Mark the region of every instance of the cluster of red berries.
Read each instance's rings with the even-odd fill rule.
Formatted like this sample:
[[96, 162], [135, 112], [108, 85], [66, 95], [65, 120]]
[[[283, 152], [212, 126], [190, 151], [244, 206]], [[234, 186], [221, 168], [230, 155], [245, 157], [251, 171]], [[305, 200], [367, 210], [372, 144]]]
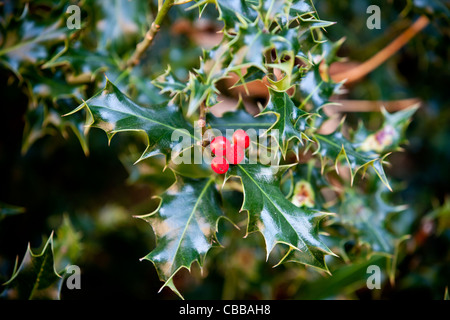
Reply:
[[250, 138], [244, 130], [240, 129], [235, 131], [232, 137], [233, 145], [225, 136], [221, 136], [214, 138], [210, 145], [211, 149], [215, 156], [212, 160], [211, 165], [213, 171], [219, 174], [223, 174], [227, 172], [229, 168], [229, 164], [235, 165], [241, 163], [244, 158], [245, 154], [245, 149], [249, 147], [250, 143]]

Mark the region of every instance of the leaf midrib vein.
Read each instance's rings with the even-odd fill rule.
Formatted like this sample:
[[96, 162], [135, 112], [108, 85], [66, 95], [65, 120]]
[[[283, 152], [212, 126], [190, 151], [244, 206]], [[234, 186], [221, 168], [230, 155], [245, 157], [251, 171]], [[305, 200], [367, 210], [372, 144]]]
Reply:
[[[308, 247], [302, 238], [296, 231], [296, 230], [278, 207], [270, 198], [267, 194], [258, 184], [251, 176], [242, 166], [238, 164], [239, 168], [245, 173], [265, 196], [272, 204], [283, 217], [286, 221], [291, 227], [294, 231], [298, 238], [299, 239], [300, 239], [306, 248], [310, 251]], [[299, 250], [301, 250], [296, 246], [294, 247]]]
[[171, 265], [173, 266], [176, 257], [181, 246], [181, 244], [186, 233], [191, 220], [194, 215], [199, 204], [209, 186], [214, 180], [211, 177], [202, 190], [194, 206], [186, 223], [186, 225], [181, 236], [180, 236], [176, 251], [175, 252]]
[[[95, 106], [98, 108], [102, 108], [115, 111], [116, 112], [136, 117], [152, 122], [160, 125], [174, 130], [175, 131], [185, 129], [183, 128], [176, 128], [171, 126], [152, 119], [147, 117], [127, 112], [121, 111], [104, 106]], [[200, 140], [195, 136], [190, 133], [189, 134], [190, 136], [196, 140]]]

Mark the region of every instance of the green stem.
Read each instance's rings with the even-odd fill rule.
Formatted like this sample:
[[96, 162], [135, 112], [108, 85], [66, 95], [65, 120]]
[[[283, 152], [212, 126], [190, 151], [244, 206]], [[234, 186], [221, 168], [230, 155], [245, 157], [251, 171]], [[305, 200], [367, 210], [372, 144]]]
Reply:
[[116, 79], [115, 82], [114, 82], [116, 86], [124, 79], [130, 74], [131, 70], [131, 68], [129, 68], [125, 69]]
[[159, 31], [161, 25], [170, 9], [174, 4], [175, 0], [166, 0], [163, 4], [158, 13], [150, 28], [141, 42], [137, 44], [135, 51], [128, 61], [127, 64], [127, 68], [132, 68], [137, 65], [140, 61], [143, 54], [144, 54], [148, 47], [150, 47], [154, 40], [154, 38]]

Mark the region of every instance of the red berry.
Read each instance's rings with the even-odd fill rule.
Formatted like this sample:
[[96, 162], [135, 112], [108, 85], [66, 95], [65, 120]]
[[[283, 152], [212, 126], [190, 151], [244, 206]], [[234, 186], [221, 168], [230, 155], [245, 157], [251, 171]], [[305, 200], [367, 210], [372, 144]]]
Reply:
[[217, 156], [225, 156], [227, 150], [231, 148], [231, 144], [227, 138], [223, 136], [220, 136], [213, 139], [210, 145], [211, 149], [212, 152]]
[[229, 168], [229, 165], [226, 159], [222, 157], [219, 156], [212, 159], [211, 166], [214, 172], [218, 173], [219, 174], [223, 174], [227, 172]]
[[245, 149], [249, 147], [250, 143], [250, 139], [248, 135], [244, 130], [240, 129], [236, 130], [238, 131], [235, 131], [232, 137], [233, 144], [237, 145]]
[[226, 160], [227, 158], [228, 162], [235, 165], [241, 163], [244, 158], [245, 154], [245, 153], [244, 149], [240, 146], [236, 144], [235, 144], [227, 151], [226, 156]]

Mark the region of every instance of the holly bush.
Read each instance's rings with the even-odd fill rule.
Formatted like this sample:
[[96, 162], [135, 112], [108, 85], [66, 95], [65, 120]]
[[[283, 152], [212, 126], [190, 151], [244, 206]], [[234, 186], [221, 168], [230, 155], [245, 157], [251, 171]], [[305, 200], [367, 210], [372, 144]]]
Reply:
[[[445, 126], [447, 89], [438, 90], [448, 79], [448, 7], [436, 1], [428, 5], [415, 1], [382, 8], [382, 24], [390, 33], [365, 28], [367, 1], [336, 2], [300, 0], [266, 1], [261, 0], [67, 1], [6, 1], [2, 4], [0, 50], [3, 107], [6, 111], [1, 143], [0, 264], [1, 296], [5, 299], [42, 299], [95, 297], [184, 298], [264, 299], [387, 298], [402, 296], [442, 299], [449, 279], [448, 186], [448, 168], [439, 164], [449, 160]], [[380, 52], [399, 30], [414, 30], [416, 19], [424, 25], [386, 62], [354, 80], [356, 61], [363, 61]], [[82, 290], [71, 290], [65, 285], [72, 264], [81, 267]], [[380, 288], [368, 289], [368, 267], [376, 265], [381, 269]], [[360, 38], [371, 41], [368, 48], [359, 46]], [[70, 26], [79, 13], [80, 28]]]

